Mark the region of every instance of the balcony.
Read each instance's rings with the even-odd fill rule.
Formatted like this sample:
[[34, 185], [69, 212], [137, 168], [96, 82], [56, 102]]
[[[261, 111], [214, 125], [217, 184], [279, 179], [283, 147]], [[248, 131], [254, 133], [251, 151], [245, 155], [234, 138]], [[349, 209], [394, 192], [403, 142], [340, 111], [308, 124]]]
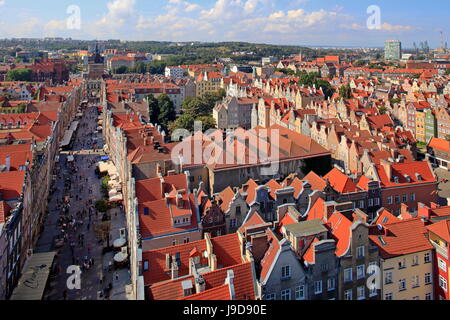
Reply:
[[448, 260], [448, 248], [440, 245], [436, 242], [435, 241], [430, 239], [430, 241], [435, 248], [437, 253], [442, 256]]

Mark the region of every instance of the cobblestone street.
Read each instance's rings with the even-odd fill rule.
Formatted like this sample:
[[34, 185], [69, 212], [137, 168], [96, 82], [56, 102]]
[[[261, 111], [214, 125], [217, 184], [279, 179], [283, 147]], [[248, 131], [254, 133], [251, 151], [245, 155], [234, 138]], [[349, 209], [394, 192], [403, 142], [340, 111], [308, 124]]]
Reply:
[[[35, 250], [37, 252], [57, 251], [55, 264], [57, 268], [49, 281], [49, 288], [45, 294], [45, 299], [54, 300], [66, 299], [71, 300], [95, 300], [107, 297], [111, 299], [126, 299], [125, 288], [129, 281], [129, 274], [127, 269], [117, 271], [109, 270], [109, 265], [113, 260], [113, 252], [102, 253], [106, 246], [95, 232], [96, 227], [102, 220], [103, 214], [96, 211], [95, 202], [102, 198], [100, 186], [101, 182], [95, 173], [96, 165], [102, 154], [103, 144], [101, 134], [96, 132], [98, 115], [96, 107], [88, 107], [80, 121], [73, 146], [73, 151], [60, 153], [59, 162], [56, 169], [56, 179], [49, 203], [49, 214], [45, 222], [45, 226]], [[126, 227], [124, 215], [119, 208], [109, 211], [111, 219], [110, 246], [119, 233], [118, 229]], [[82, 269], [80, 290], [69, 290], [67, 286], [67, 280], [70, 275], [66, 269], [72, 265], [78, 265]], [[70, 156], [75, 157], [72, 164], [68, 162]], [[105, 290], [109, 286], [113, 290]], [[67, 211], [63, 212], [66, 205]], [[99, 148], [94, 151], [93, 147]]]

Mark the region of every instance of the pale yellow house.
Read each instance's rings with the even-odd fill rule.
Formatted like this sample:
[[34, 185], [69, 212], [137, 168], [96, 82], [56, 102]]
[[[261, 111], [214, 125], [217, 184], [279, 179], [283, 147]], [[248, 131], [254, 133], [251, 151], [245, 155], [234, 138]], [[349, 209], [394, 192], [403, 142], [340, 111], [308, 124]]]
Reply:
[[423, 221], [419, 218], [404, 220], [400, 220], [392, 216], [387, 223], [373, 226], [369, 237], [377, 246], [380, 252], [380, 283], [383, 300], [433, 300], [434, 285], [433, 276], [434, 269], [433, 262], [433, 247], [426, 237], [427, 231]]
[[216, 93], [222, 88], [222, 80], [223, 76], [221, 73], [217, 72], [206, 72], [203, 74], [198, 76], [196, 80], [196, 97], [204, 97], [207, 93], [211, 94]]
[[424, 109], [416, 109], [416, 140], [420, 142], [427, 142], [425, 136], [425, 114]]

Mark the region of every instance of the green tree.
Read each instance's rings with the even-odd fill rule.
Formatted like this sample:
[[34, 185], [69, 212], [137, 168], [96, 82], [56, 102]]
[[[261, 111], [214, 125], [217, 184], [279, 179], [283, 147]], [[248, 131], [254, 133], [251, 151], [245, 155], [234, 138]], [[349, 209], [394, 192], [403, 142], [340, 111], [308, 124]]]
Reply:
[[173, 122], [169, 125], [169, 131], [172, 132], [177, 129], [185, 129], [191, 132], [194, 130], [194, 124], [195, 118], [190, 114], [182, 114]]
[[154, 124], [158, 122], [158, 115], [160, 111], [159, 109], [159, 105], [158, 100], [153, 96], [155, 95], [151, 94], [146, 97], [148, 101], [149, 107], [149, 121]]
[[25, 68], [20, 68], [18, 69], [14, 69], [7, 72], [6, 79], [8, 81], [32, 81], [33, 72], [31, 69]]
[[386, 114], [387, 110], [386, 106], [380, 106], [379, 108], [379, 112], [381, 115]]
[[334, 90], [329, 81], [321, 79], [317, 79], [315, 83], [316, 88], [322, 88], [324, 94], [326, 98], [333, 96], [334, 92]]
[[157, 99], [159, 108], [158, 121], [158, 123], [166, 128], [168, 128], [169, 124], [176, 119], [176, 111], [173, 102], [172, 102], [167, 94], [161, 94]]
[[450, 75], [450, 68], [449, 68], [447, 69], [446, 70], [445, 75]]
[[114, 73], [117, 74], [124, 74], [129, 73], [129, 71], [128, 67], [124, 66], [120, 66], [120, 67], [114, 70]]
[[352, 92], [351, 88], [349, 84], [342, 86], [339, 88], [339, 94], [342, 99], [350, 99], [352, 96]]
[[215, 129], [216, 127], [216, 123], [215, 119], [211, 116], [201, 116], [197, 118], [196, 117], [195, 121], [201, 121], [202, 123], [202, 130], [205, 131], [209, 130], [210, 129]]
[[134, 69], [135, 72], [141, 74], [145, 74], [147, 71], [146, 65], [141, 61], [137, 61], [135, 66]]
[[211, 112], [211, 108], [210, 107], [205, 101], [205, 100], [197, 97], [193, 98], [189, 97], [185, 99], [181, 105], [181, 108], [184, 114], [188, 114], [189, 115], [193, 118], [203, 115], [207, 115]]

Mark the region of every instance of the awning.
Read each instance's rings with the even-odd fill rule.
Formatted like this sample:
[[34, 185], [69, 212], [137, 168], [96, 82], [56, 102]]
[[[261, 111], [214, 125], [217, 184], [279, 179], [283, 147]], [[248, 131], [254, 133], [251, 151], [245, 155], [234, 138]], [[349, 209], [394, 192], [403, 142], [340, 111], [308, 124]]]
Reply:
[[97, 129], [97, 131], [102, 131], [103, 129], [103, 127], [102, 126], [98, 126]]
[[70, 143], [72, 139], [73, 132], [72, 130], [68, 130], [66, 131], [60, 146], [62, 147], [66, 147], [66, 146], [70, 145]]
[[124, 238], [118, 238], [120, 239], [116, 239], [113, 244], [115, 248], [119, 248], [123, 247], [126, 243], [126, 239]]
[[73, 162], [74, 160], [74, 156], [70, 155], [67, 157], [67, 161], [69, 162]]
[[98, 123], [98, 125], [101, 125], [99, 126], [103, 125], [103, 120], [99, 120]]
[[83, 113], [77, 113], [76, 116], [79, 117], [83, 117]]
[[69, 130], [76, 131], [78, 127], [79, 123], [78, 121], [73, 121], [71, 125]]
[[122, 193], [119, 193], [109, 198], [110, 202], [114, 202], [123, 201], [123, 197]]
[[103, 161], [107, 161], [111, 159], [107, 156], [102, 156], [101, 159]]
[[43, 295], [52, 266], [56, 252], [48, 252], [46, 253], [35, 253], [30, 259], [25, 270], [22, 275], [10, 299], [11, 300], [42, 300]]
[[129, 254], [124, 254], [121, 252], [120, 252], [118, 253], [114, 256], [114, 261], [118, 262], [120, 262], [118, 263], [123, 262], [127, 259], [128, 255]]

